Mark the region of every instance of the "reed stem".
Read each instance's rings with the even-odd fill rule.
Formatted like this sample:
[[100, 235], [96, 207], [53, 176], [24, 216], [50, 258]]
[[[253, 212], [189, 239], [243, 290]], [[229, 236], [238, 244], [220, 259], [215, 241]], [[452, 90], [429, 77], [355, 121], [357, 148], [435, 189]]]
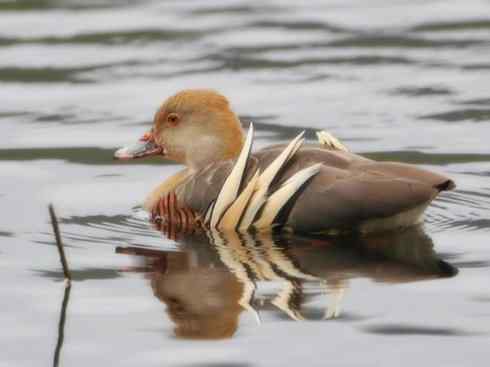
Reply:
[[52, 224], [59, 255], [63, 270], [65, 279], [70, 286], [71, 280], [71, 273], [69, 268], [60, 234], [58, 222], [53, 205], [51, 203], [49, 206], [49, 210]]

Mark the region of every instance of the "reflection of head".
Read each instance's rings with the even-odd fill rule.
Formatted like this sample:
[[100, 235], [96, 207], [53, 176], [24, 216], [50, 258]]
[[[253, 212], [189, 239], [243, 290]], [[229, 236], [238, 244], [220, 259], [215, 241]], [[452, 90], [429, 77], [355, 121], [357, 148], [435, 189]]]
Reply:
[[242, 286], [233, 275], [224, 270], [200, 267], [189, 269], [170, 269], [164, 274], [157, 272], [153, 274], [151, 283], [155, 296], [167, 305], [167, 311], [171, 319], [176, 325], [174, 331], [177, 337], [197, 339], [218, 339], [232, 337], [237, 328], [239, 315], [242, 310], [238, 302], [242, 292]]

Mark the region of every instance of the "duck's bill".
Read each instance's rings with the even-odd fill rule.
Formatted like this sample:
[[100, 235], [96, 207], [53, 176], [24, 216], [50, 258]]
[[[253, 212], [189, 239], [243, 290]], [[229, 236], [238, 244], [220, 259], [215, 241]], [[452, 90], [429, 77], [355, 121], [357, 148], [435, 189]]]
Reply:
[[150, 156], [161, 155], [165, 155], [165, 151], [164, 148], [156, 144], [151, 134], [145, 134], [138, 142], [130, 146], [124, 147], [117, 150], [114, 154], [114, 159], [125, 160], [141, 158]]

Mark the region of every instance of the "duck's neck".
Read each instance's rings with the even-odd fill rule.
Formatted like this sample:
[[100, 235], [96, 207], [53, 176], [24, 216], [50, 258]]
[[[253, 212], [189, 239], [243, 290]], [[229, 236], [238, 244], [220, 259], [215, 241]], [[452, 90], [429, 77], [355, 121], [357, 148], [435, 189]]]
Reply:
[[192, 171], [197, 171], [207, 166], [212, 163], [236, 158], [240, 153], [243, 145], [244, 137], [238, 118], [237, 120], [227, 124], [216, 134], [202, 134], [199, 138], [189, 142], [186, 154], [186, 166]]
[[189, 143], [186, 154], [186, 166], [192, 171], [197, 171], [207, 166], [212, 163], [235, 157], [227, 152], [228, 148], [226, 142], [213, 136], [204, 136], [197, 141]]

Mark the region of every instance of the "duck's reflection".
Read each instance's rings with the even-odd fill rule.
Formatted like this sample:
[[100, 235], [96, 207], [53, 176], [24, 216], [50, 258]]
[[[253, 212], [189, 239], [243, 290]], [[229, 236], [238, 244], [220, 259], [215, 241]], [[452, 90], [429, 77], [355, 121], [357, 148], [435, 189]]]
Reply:
[[[155, 296], [166, 304], [169, 317], [175, 324], [175, 335], [185, 338], [227, 338], [233, 336], [238, 326], [240, 313], [245, 310], [252, 312], [258, 320], [260, 310], [273, 308], [296, 320], [304, 319], [304, 302], [307, 296], [326, 294], [330, 299], [322, 318], [334, 318], [340, 315], [340, 302], [351, 278], [367, 278], [380, 282], [399, 283], [453, 276], [458, 272], [454, 267], [439, 258], [434, 251], [431, 239], [419, 228], [412, 228], [401, 232], [358, 238], [331, 239], [298, 237], [293, 235], [264, 233], [209, 232], [183, 237], [179, 240], [181, 251], [162, 251], [133, 247], [117, 248], [117, 252], [133, 255], [144, 261], [131, 270], [147, 272]], [[258, 286], [266, 282], [275, 285], [274, 292], [266, 294], [258, 291]]]

